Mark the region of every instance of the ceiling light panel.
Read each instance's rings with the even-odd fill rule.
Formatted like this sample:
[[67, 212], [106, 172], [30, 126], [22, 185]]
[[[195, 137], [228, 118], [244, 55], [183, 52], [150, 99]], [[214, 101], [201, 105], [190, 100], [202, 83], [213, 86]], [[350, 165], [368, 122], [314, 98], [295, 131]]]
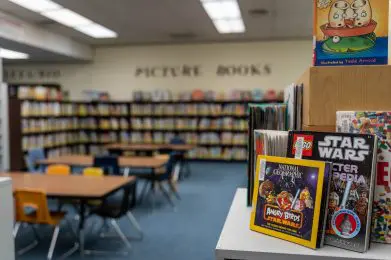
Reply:
[[35, 12], [41, 12], [59, 9], [63, 8], [62, 7], [62, 6], [56, 3], [49, 0], [8, 0], [10, 1], [25, 8]]
[[51, 11], [41, 13], [42, 15], [47, 17], [48, 18], [70, 27], [92, 24], [93, 22], [90, 20], [68, 9], [62, 8], [62, 9]]
[[29, 57], [29, 55], [25, 53], [14, 51], [7, 49], [0, 48], [0, 57], [6, 59], [28, 59]]
[[245, 27], [237, 0], [200, 0], [206, 12], [213, 22], [218, 32], [223, 34], [232, 33], [241, 33], [245, 32]]
[[59, 23], [72, 28], [92, 37], [97, 38], [113, 38], [118, 37], [117, 33], [103, 26], [98, 24], [87, 18], [71, 10], [67, 9], [60, 5], [50, 0], [8, 0], [23, 7], [39, 13], [44, 16]]
[[117, 33], [98, 24], [94, 24], [79, 26], [77, 26], [73, 28], [83, 33], [95, 38], [113, 38], [117, 37]]

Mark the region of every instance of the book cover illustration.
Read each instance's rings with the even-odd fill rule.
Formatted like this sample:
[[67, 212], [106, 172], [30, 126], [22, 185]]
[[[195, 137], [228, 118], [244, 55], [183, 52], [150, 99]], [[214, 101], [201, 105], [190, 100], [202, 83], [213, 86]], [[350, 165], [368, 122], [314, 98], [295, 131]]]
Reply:
[[375, 186], [377, 137], [373, 135], [364, 135], [345, 133], [328, 133], [301, 131], [291, 131], [289, 134], [288, 149], [288, 157], [296, 157], [299, 148], [303, 159], [321, 160], [333, 162], [333, 175], [331, 180], [328, 210], [328, 216], [326, 232], [326, 244], [358, 252], [364, 252], [368, 250], [369, 246], [372, 209], [373, 192]]
[[346, 132], [368, 134], [376, 134], [378, 138], [377, 161], [377, 171], [376, 186], [374, 196], [372, 218], [372, 241], [375, 242], [391, 244], [391, 174], [390, 170], [391, 164], [391, 112], [379, 111], [381, 112], [369, 111], [342, 111], [337, 113], [337, 132]]
[[257, 159], [257, 167], [253, 198], [253, 208], [250, 225], [251, 230], [262, 233], [299, 244], [314, 249], [322, 247], [324, 240], [325, 223], [327, 207], [328, 188], [331, 175], [331, 164], [319, 161], [301, 160], [270, 156], [264, 156], [260, 155]]
[[313, 65], [318, 66], [336, 66], [359, 65], [365, 65], [388, 64], [388, 32], [389, 0], [314, 0], [314, 50]]

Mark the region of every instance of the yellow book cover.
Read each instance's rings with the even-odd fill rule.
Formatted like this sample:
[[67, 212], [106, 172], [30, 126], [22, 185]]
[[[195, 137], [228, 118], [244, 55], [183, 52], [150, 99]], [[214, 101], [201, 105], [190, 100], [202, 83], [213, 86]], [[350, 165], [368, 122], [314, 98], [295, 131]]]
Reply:
[[322, 247], [324, 240], [327, 211], [329, 185], [331, 176], [332, 164], [327, 162], [293, 159], [278, 157], [258, 155], [257, 159], [256, 174], [253, 196], [253, 208], [251, 216], [250, 225], [251, 230], [299, 244], [314, 249]]

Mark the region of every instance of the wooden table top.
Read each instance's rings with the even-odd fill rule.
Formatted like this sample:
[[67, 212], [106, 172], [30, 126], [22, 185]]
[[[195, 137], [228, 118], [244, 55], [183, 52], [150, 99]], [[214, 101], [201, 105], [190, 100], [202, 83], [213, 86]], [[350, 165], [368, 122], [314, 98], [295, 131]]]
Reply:
[[[123, 156], [125, 157], [119, 157], [119, 165], [124, 168], [128, 167], [133, 168], [160, 168], [164, 166], [168, 162], [168, 158], [160, 157], [129, 157]], [[54, 157], [36, 162], [39, 164], [45, 165], [58, 164], [64, 164], [72, 166], [77, 166], [88, 167], [93, 166], [93, 162], [94, 158], [93, 156], [83, 155], [69, 155], [65, 156]]]
[[193, 149], [197, 146], [193, 145], [185, 144], [128, 144], [114, 143], [116, 144], [111, 144], [104, 146], [108, 149], [114, 150], [135, 151], [146, 151], [165, 150], [163, 149], [178, 151], [188, 151]]
[[127, 184], [135, 181], [136, 177], [108, 176], [97, 177], [77, 176], [78, 175], [63, 176], [39, 174], [33, 174], [22, 172], [13, 172], [11, 173], [0, 173], [0, 177], [10, 177], [12, 180], [13, 190], [22, 189], [35, 189], [44, 191], [48, 197], [80, 198], [96, 199], [100, 199], [121, 188]]

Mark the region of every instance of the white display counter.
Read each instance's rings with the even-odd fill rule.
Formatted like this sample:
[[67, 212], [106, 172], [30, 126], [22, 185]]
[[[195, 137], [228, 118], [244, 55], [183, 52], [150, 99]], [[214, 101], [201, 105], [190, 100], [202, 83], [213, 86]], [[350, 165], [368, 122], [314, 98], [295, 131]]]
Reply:
[[0, 199], [1, 197], [0, 204], [0, 260], [15, 260], [14, 245], [14, 240], [12, 234], [14, 222], [14, 210], [13, 201], [12, 186], [12, 182], [10, 178], [0, 178]]
[[369, 251], [363, 254], [328, 246], [318, 250], [314, 250], [289, 242], [251, 231], [249, 227], [251, 208], [247, 207], [246, 203], [247, 193], [247, 189], [238, 189], [236, 193], [228, 215], [215, 250], [217, 260], [310, 260], [341, 259], [347, 259], [351, 260], [358, 259], [364, 259], [391, 260], [391, 245], [372, 243]]

